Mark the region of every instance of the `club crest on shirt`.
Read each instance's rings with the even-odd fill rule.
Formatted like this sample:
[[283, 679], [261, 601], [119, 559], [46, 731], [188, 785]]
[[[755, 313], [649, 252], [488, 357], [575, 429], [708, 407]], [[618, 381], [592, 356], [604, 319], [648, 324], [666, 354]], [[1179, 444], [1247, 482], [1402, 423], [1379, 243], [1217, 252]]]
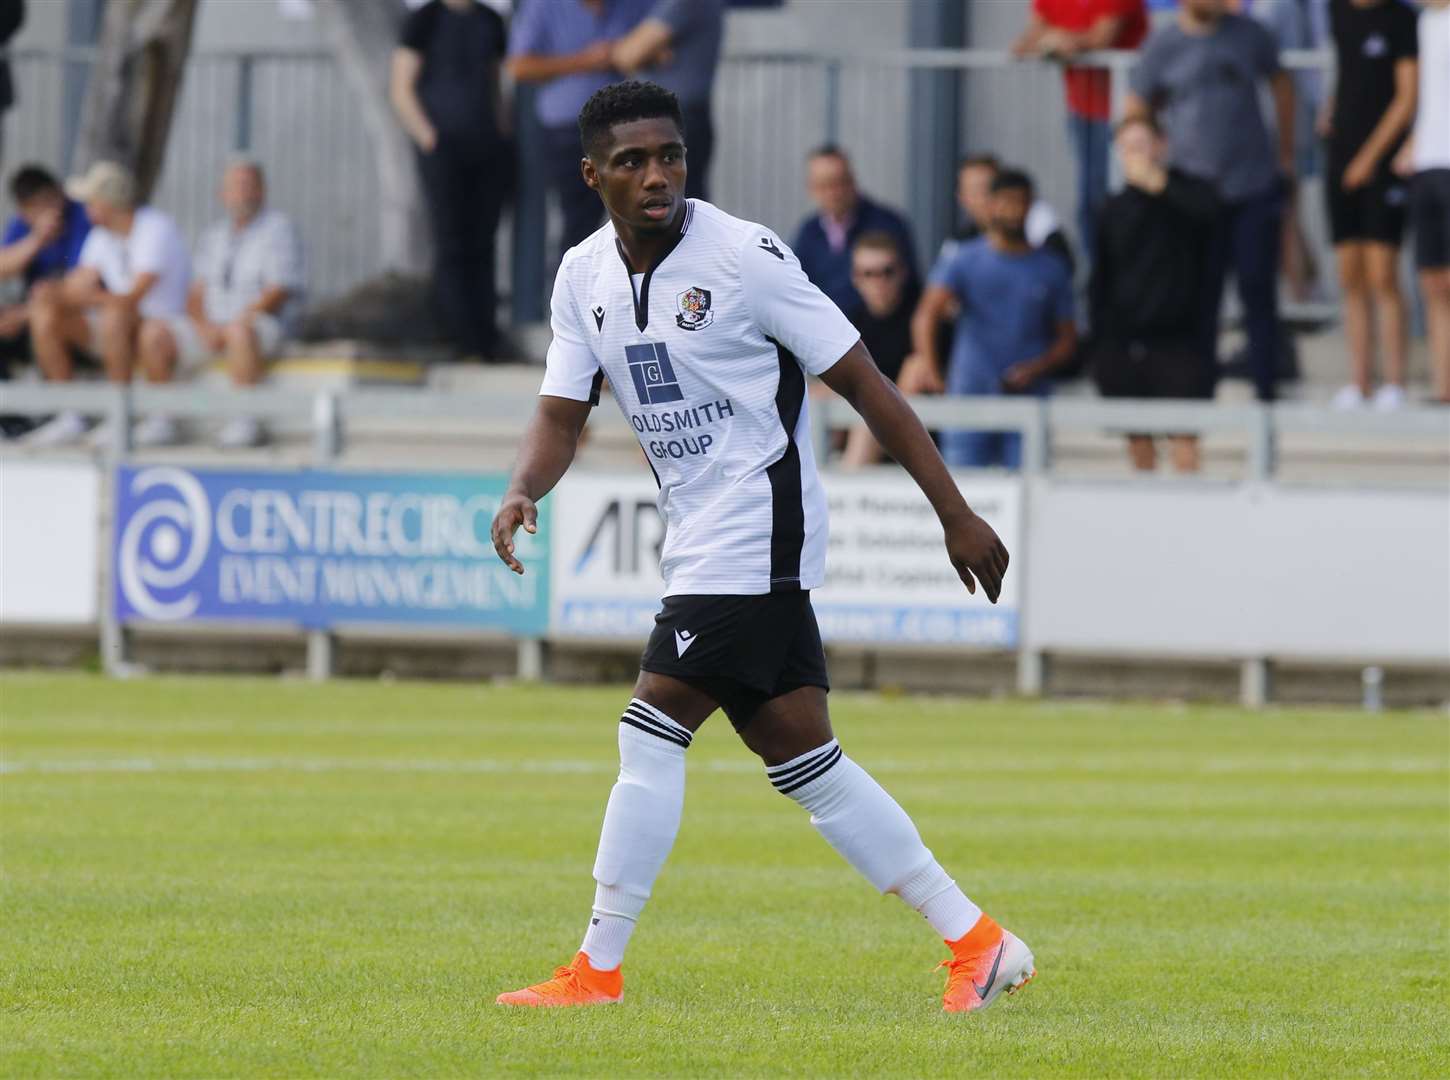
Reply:
[[711, 291], [700, 287], [692, 287], [676, 296], [679, 313], [676, 318], [677, 326], [683, 330], [696, 331], [709, 326], [713, 321], [714, 313], [711, 307]]

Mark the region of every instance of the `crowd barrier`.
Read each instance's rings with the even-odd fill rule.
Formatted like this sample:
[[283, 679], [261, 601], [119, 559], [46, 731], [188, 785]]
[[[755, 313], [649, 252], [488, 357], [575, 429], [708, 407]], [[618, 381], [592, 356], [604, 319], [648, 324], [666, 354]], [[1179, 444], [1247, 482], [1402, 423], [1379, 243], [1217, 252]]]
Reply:
[[[947, 655], [963, 649], [1015, 652], [1021, 692], [1040, 693], [1047, 656], [1076, 653], [1240, 661], [1245, 701], [1267, 699], [1269, 663], [1276, 659], [1443, 667], [1450, 662], [1450, 489], [1292, 485], [1276, 480], [1274, 446], [1282, 431], [1311, 429], [1359, 436], [1423, 434], [1450, 446], [1450, 413], [1426, 408], [1388, 416], [1347, 416], [1301, 406], [1136, 405], [1130, 415], [1116, 402], [966, 400], [921, 402], [927, 422], [1019, 431], [1027, 444], [1023, 474], [965, 471], [957, 479], [968, 501], [999, 530], [1014, 559], [998, 605], [965, 593], [945, 559], [936, 518], [909, 480], [896, 469], [824, 474], [833, 522], [827, 581], [814, 597], [827, 643]], [[337, 467], [350, 417], [527, 416], [525, 398], [362, 391], [286, 399], [286, 415], [312, 422], [317, 468], [295, 470], [207, 469], [133, 461], [120, 441], [102, 462], [64, 463], [10, 455], [0, 467], [0, 623], [97, 625], [106, 666], [124, 672], [126, 628], [146, 624], [217, 624], [286, 627], [308, 636], [311, 672], [327, 675], [335, 635], [363, 628], [386, 634], [422, 628], [519, 640], [521, 675], [538, 676], [543, 641], [639, 641], [647, 634], [662, 589], [656, 564], [663, 533], [648, 474], [573, 472], [543, 504], [538, 535], [519, 537], [525, 576], [508, 572], [493, 555], [487, 528], [506, 484], [500, 473], [376, 471]], [[1109, 427], [1130, 417], [1135, 431], [1238, 427], [1252, 435], [1249, 470], [1237, 482], [1086, 480], [1054, 474], [1050, 449], [1057, 431], [1090, 424]], [[0, 396], [5, 408], [109, 410], [123, 433], [135, 409], [162, 408], [184, 416], [266, 411], [269, 398], [158, 388], [15, 386]], [[815, 403], [821, 430], [839, 418], [840, 404]]]

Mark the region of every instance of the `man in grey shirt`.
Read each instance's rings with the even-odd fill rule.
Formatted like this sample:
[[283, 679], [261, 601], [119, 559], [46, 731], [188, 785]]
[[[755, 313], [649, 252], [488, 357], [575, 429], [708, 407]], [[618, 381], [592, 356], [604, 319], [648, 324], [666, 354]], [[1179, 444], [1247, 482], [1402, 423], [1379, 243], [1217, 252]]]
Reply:
[[[224, 172], [220, 195], [228, 216], [208, 227], [196, 249], [194, 280], [187, 300], [187, 316], [171, 327], [183, 356], [198, 362], [224, 356], [230, 378], [240, 388], [261, 382], [267, 360], [276, 354], [285, 338], [295, 331], [302, 307], [305, 276], [301, 239], [293, 222], [282, 212], [265, 207], [265, 182], [261, 166], [249, 159], [232, 162]], [[217, 439], [225, 447], [255, 446], [266, 440], [266, 433], [259, 421], [247, 416], [226, 424]]]
[[[1253, 19], [1228, 13], [1226, 0], [1181, 0], [1177, 19], [1154, 33], [1144, 48], [1128, 103], [1127, 115], [1155, 118], [1168, 137], [1172, 167], [1213, 184], [1221, 201], [1220, 217], [1209, 252], [1199, 336], [1205, 358], [1216, 370], [1220, 308], [1228, 269], [1232, 267], [1245, 313], [1249, 362], [1259, 399], [1267, 401], [1274, 398], [1278, 345], [1277, 271], [1285, 196], [1295, 177], [1295, 93], [1292, 80], [1279, 64], [1278, 47], [1270, 33]], [[1271, 137], [1260, 107], [1259, 90], [1265, 82], [1272, 88], [1277, 124], [1277, 144]]]

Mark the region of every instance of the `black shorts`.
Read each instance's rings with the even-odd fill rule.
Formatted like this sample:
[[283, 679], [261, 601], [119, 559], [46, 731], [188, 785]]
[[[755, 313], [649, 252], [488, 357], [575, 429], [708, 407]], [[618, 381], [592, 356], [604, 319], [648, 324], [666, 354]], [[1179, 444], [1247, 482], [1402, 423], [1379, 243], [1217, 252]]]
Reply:
[[1412, 181], [1411, 213], [1415, 235], [1415, 254], [1417, 267], [1422, 270], [1445, 269], [1450, 268], [1450, 169], [1434, 169], [1417, 174]]
[[1327, 203], [1332, 242], [1338, 244], [1361, 242], [1373, 242], [1398, 247], [1402, 241], [1409, 209], [1409, 188], [1405, 181], [1391, 174], [1379, 174], [1366, 186], [1347, 192], [1342, 185], [1343, 168], [1330, 173], [1327, 185]]
[[1209, 399], [1214, 395], [1215, 373], [1206, 365], [1196, 344], [1190, 341], [1153, 342], [1102, 342], [1095, 347], [1092, 355], [1095, 380], [1103, 396], [1109, 398]]
[[697, 685], [720, 704], [738, 732], [765, 702], [807, 685], [829, 689], [824, 653], [808, 590], [754, 595], [679, 595], [666, 597], [641, 661], [642, 670], [672, 676]]

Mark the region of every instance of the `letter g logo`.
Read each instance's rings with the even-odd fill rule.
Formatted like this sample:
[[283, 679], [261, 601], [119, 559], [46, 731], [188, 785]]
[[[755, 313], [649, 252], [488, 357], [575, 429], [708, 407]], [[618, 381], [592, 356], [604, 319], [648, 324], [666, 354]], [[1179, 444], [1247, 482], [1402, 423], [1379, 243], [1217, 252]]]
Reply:
[[188, 583], [203, 565], [210, 546], [212, 529], [211, 510], [205, 491], [197, 479], [183, 469], [162, 466], [145, 469], [131, 477], [131, 494], [140, 500], [124, 526], [117, 550], [117, 575], [125, 600], [143, 617], [156, 620], [180, 620], [194, 613], [201, 601], [197, 591], [189, 591], [175, 599], [158, 599], [156, 591], [173, 592]]

